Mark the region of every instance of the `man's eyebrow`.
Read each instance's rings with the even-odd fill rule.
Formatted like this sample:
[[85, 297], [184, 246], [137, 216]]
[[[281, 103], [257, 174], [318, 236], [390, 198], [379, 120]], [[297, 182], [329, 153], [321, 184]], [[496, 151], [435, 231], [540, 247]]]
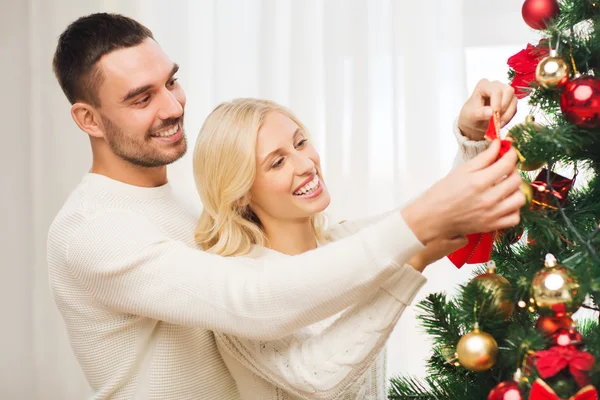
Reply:
[[[121, 101], [121, 102], [125, 102], [147, 91], [152, 88], [153, 85], [149, 84], [147, 84], [131, 90], [125, 95]], [[179, 68], [180, 68], [178, 64], [174, 64], [170, 74], [168, 79], [170, 79], [178, 72]]]

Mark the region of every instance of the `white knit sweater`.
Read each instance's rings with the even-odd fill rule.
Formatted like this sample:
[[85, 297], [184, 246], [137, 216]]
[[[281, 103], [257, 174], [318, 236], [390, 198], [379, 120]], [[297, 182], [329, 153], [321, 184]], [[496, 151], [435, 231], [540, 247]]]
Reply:
[[[285, 337], [371, 297], [422, 246], [397, 212], [349, 237], [299, 256], [258, 260], [247, 258], [223, 258], [194, 249], [193, 233], [198, 214], [187, 209], [177, 200], [169, 184], [155, 188], [134, 187], [97, 174], [87, 174], [72, 193], [53, 222], [48, 235], [48, 261], [50, 285], [56, 303], [65, 321], [72, 347], [93, 390], [92, 399], [195, 400], [224, 400], [240, 398], [234, 381], [219, 353], [212, 331], [254, 340], [267, 341]], [[461, 144], [462, 153], [476, 155], [475, 146]]]
[[[383, 400], [387, 398], [384, 346], [402, 312], [425, 282], [424, 276], [408, 265], [404, 266], [371, 297], [340, 314], [275, 341], [256, 341], [215, 332], [217, 344], [225, 362], [237, 384], [242, 400], [338, 399], [351, 400]], [[361, 228], [350, 221], [329, 231], [329, 238], [338, 240]], [[261, 247], [256, 247], [251, 255], [263, 259], [283, 259], [289, 256]]]
[[348, 238], [299, 256], [259, 261], [248, 258], [223, 258], [193, 249], [193, 233], [197, 215], [186, 210], [174, 196], [169, 185], [156, 188], [135, 187], [95, 174], [88, 174], [69, 198], [51, 226], [48, 241], [49, 274], [52, 293], [65, 321], [73, 349], [93, 390], [95, 399], [208, 399], [223, 400], [239, 398], [235, 383], [219, 355], [212, 331], [260, 340], [278, 339], [334, 314], [371, 295], [422, 246], [398, 213]]

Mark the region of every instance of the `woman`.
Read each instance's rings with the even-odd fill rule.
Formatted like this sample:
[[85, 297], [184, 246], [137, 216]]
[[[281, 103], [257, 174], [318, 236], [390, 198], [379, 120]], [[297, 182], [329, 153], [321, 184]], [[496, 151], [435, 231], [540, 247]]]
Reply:
[[[196, 185], [204, 207], [195, 235], [198, 245], [207, 251], [226, 256], [251, 257], [256, 259], [281, 258], [312, 250], [358, 231], [366, 222], [341, 224], [325, 229], [326, 219], [322, 213], [331, 201], [321, 172], [319, 155], [311, 143], [307, 129], [290, 111], [270, 101], [251, 99], [239, 99], [219, 105], [206, 120], [198, 138], [193, 157]], [[371, 297], [327, 320], [275, 341], [261, 342], [215, 333], [219, 349], [238, 386], [243, 400], [288, 399], [304, 398], [311, 399], [386, 399], [385, 356], [384, 345], [401, 314], [425, 281], [421, 273], [425, 266], [465, 244], [464, 238], [431, 245], [407, 264], [398, 267], [398, 271]]]

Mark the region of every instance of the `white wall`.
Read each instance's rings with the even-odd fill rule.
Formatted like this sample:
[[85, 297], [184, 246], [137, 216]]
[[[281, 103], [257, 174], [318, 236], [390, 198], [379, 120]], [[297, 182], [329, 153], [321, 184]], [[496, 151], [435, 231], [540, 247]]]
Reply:
[[34, 399], [34, 354], [32, 346], [33, 319], [32, 315], [33, 249], [31, 241], [33, 230], [31, 211], [31, 176], [29, 109], [31, 90], [29, 79], [29, 35], [27, 22], [28, 2], [14, 2], [10, 5], [4, 0], [0, 5], [0, 46], [3, 56], [1, 71], [2, 80], [0, 100], [0, 109], [2, 124], [0, 167], [1, 174], [0, 183], [2, 188], [0, 199], [1, 218], [0, 223], [0, 303], [2, 308], [0, 338], [0, 397], [5, 400]]
[[0, 99], [0, 107], [2, 118], [2, 140], [0, 162], [2, 193], [0, 200], [2, 219], [0, 223], [0, 302], [2, 309], [2, 328], [0, 332], [0, 391], [1, 399], [33, 399], [33, 394], [33, 321], [32, 314], [33, 248], [30, 241], [33, 231], [31, 212], [31, 171], [29, 123], [29, 108], [31, 89], [29, 82], [29, 37], [28, 26], [22, 22], [27, 20], [28, 2], [14, 2], [9, 13], [9, 4], [2, 2], [0, 6], [0, 40], [3, 57], [2, 66], [2, 87]]

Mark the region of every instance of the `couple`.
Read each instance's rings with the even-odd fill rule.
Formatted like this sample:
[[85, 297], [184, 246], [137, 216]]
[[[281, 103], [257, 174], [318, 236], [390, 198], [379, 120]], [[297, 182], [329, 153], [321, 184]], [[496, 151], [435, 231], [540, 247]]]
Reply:
[[203, 124], [193, 156], [195, 180], [204, 209], [199, 217], [176, 199], [167, 180], [166, 166], [180, 158], [187, 150], [183, 127], [185, 94], [176, 77], [178, 68], [153, 39], [151, 31], [132, 19], [112, 14], [95, 14], [75, 20], [60, 36], [52, 65], [60, 85], [72, 105], [71, 114], [78, 127], [89, 135], [93, 154], [92, 169], [76, 187], [52, 223], [48, 238], [49, 277], [54, 299], [65, 321], [73, 350], [97, 399], [385, 399], [384, 345], [400, 315], [426, 280], [420, 272], [429, 264], [465, 244], [464, 234], [511, 227], [519, 223], [519, 209], [524, 203], [514, 150], [495, 162], [500, 148], [497, 141], [488, 146], [483, 137], [492, 109], [501, 113], [504, 126], [516, 113], [516, 98], [509, 86], [482, 80], [462, 109], [454, 130], [461, 150], [456, 168], [414, 201], [373, 219], [326, 226], [322, 214], [330, 200], [308, 129], [288, 110], [267, 100], [240, 99], [218, 106]]

